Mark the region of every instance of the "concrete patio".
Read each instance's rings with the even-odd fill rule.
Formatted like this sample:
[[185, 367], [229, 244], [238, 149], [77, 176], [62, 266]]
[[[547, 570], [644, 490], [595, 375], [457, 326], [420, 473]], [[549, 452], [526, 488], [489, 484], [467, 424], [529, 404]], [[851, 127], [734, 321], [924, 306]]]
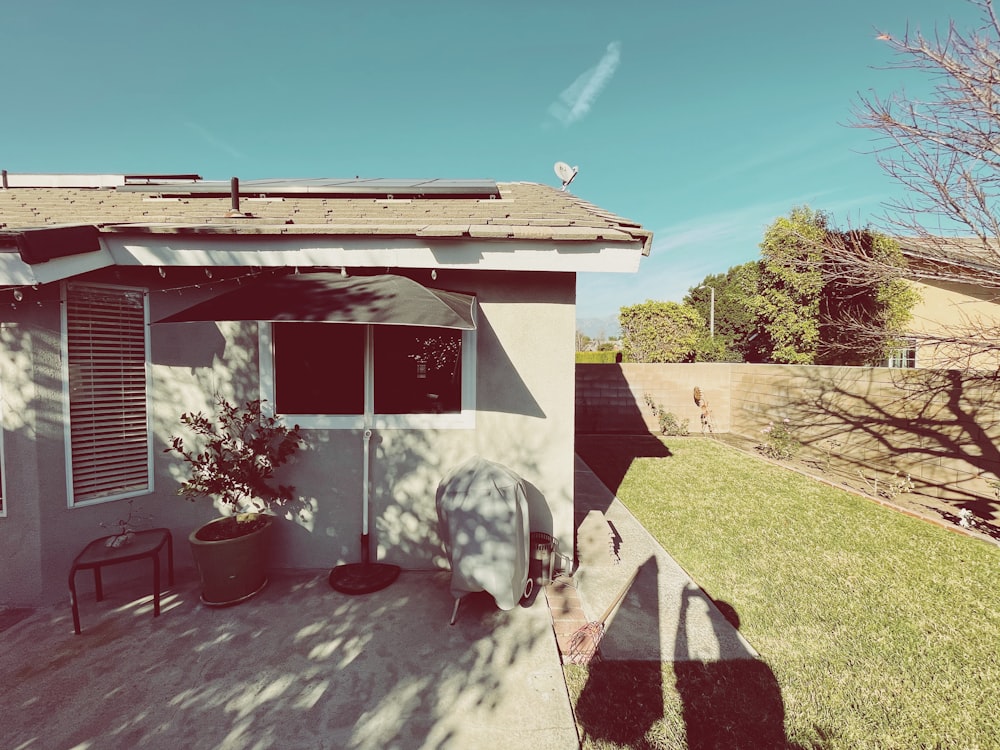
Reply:
[[448, 573], [405, 572], [389, 589], [356, 598], [333, 591], [326, 582], [327, 571], [276, 575], [256, 599], [231, 608], [213, 609], [199, 603], [197, 580], [183, 576], [164, 594], [161, 617], [153, 618], [147, 579], [130, 586], [106, 585], [104, 602], [95, 602], [90, 576], [80, 576], [82, 635], [74, 635], [69, 606], [0, 611], [3, 648], [0, 658], [5, 708], [0, 745], [9, 749], [186, 748], [255, 749], [540, 747], [577, 748], [578, 740], [545, 596], [506, 613], [497, 609], [488, 594], [470, 595], [463, 602], [456, 625], [448, 626], [452, 605]]

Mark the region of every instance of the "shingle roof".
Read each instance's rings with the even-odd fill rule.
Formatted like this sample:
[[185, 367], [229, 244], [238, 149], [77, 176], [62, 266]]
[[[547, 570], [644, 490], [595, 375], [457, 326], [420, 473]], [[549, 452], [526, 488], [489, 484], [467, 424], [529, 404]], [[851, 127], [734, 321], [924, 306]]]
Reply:
[[542, 184], [512, 182], [497, 184], [499, 199], [433, 194], [409, 198], [384, 198], [350, 195], [293, 194], [241, 196], [239, 213], [233, 212], [230, 196], [188, 193], [173, 186], [144, 186], [142, 191], [105, 187], [11, 187], [0, 190], [0, 233], [56, 225], [96, 225], [104, 232], [139, 232], [148, 233], [373, 235], [399, 237], [513, 239], [566, 241], [604, 241], [612, 243], [641, 243], [643, 255], [648, 255], [653, 235], [638, 224], [599, 208], [567, 192]]
[[897, 241], [909, 264], [919, 268], [934, 267], [943, 272], [947, 268], [950, 273], [960, 276], [980, 276], [984, 274], [995, 277], [1000, 273], [1000, 245], [995, 241], [969, 237], [925, 236], [927, 237], [898, 237]]

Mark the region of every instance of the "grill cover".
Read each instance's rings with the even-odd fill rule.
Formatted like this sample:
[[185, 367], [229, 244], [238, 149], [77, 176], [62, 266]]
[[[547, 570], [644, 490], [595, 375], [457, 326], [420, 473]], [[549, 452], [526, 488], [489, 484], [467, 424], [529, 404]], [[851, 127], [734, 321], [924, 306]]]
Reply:
[[515, 472], [501, 465], [476, 456], [453, 471], [440, 483], [436, 495], [439, 529], [452, 569], [451, 592], [458, 600], [469, 593], [485, 591], [491, 594], [500, 609], [511, 610], [524, 595], [528, 576], [529, 522], [525, 483]]

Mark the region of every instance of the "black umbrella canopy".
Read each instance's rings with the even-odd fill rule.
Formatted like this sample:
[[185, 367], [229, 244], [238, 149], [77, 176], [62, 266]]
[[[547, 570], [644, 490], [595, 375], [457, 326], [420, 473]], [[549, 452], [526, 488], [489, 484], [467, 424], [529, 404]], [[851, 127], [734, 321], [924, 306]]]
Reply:
[[429, 288], [407, 277], [389, 274], [369, 276], [345, 277], [338, 273], [318, 272], [288, 275], [257, 280], [155, 321], [161, 323], [252, 320], [267, 321], [299, 321], [422, 326], [472, 330], [476, 328], [473, 311], [475, 298], [470, 295]]

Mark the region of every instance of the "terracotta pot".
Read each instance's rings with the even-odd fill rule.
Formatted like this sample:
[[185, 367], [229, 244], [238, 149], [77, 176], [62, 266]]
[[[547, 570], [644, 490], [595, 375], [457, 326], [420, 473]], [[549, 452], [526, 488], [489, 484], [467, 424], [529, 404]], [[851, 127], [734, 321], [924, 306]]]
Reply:
[[202, 585], [201, 601], [210, 606], [226, 606], [245, 601], [261, 591], [267, 584], [268, 533], [272, 522], [270, 517], [263, 516], [266, 520], [264, 526], [243, 536], [215, 541], [206, 541], [198, 537], [200, 532], [213, 526], [227, 523], [228, 518], [215, 519], [189, 534], [189, 540]]

